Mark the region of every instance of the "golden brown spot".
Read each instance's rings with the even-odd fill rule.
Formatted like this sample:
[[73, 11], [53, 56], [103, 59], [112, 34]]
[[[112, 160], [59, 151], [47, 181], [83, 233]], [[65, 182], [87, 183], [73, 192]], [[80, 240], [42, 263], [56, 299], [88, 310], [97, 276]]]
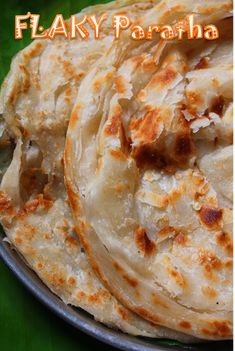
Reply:
[[214, 208], [217, 208], [218, 202], [217, 198], [215, 197], [217, 196], [208, 196], [207, 199], [207, 206]]
[[55, 286], [63, 286], [65, 282], [63, 278], [59, 274], [55, 273], [51, 274], [49, 273], [45, 274], [47, 275], [47, 278], [49, 282]]
[[113, 264], [114, 268], [119, 272], [123, 272], [123, 268], [116, 262], [114, 260]]
[[132, 59], [131, 57], [131, 61], [137, 66], [138, 66], [143, 62], [144, 56], [145, 55], [140, 55], [136, 56], [135, 55]]
[[49, 199], [43, 197], [43, 196], [41, 193], [36, 199], [26, 202], [25, 207], [26, 212], [34, 212], [38, 207], [42, 207], [43, 208], [48, 209], [52, 206], [53, 202]]
[[224, 107], [225, 103], [225, 101], [223, 97], [224, 96], [218, 96], [214, 98], [212, 102], [211, 108], [211, 112], [213, 112], [217, 114], [221, 117], [222, 117]]
[[211, 269], [210, 265], [206, 265], [204, 268], [204, 275], [207, 279], [211, 281], [215, 281], [216, 279], [215, 272]]
[[94, 81], [92, 85], [92, 88], [94, 92], [99, 92], [101, 88], [103, 81], [103, 79], [98, 79]]
[[76, 247], [80, 246], [78, 245], [78, 241], [73, 237], [70, 236], [66, 238], [66, 243], [68, 243], [74, 246], [78, 246]]
[[212, 84], [214, 88], [219, 88], [220, 84], [219, 80], [216, 78], [212, 78]]
[[194, 69], [196, 70], [199, 69], [203, 69], [208, 67], [208, 63], [209, 61], [207, 57], [202, 57], [199, 62], [195, 65]]
[[[184, 131], [184, 133], [190, 135], [190, 123], [185, 117], [183, 112], [187, 111], [187, 107], [185, 104], [181, 103], [179, 106], [178, 110], [177, 108], [175, 119], [173, 121], [173, 125], [172, 125], [175, 129], [179, 133], [183, 134], [182, 132]], [[191, 118], [193, 119], [197, 118], [197, 115], [192, 113], [191, 114]]]
[[198, 260], [199, 258], [199, 264], [203, 265], [204, 267], [204, 271], [207, 278], [211, 279], [213, 276], [213, 270], [218, 270], [222, 268], [222, 263], [220, 259], [214, 253], [210, 251], [201, 249], [200, 251], [199, 249], [199, 255]]
[[129, 312], [127, 310], [120, 306], [117, 307], [117, 312], [122, 319], [126, 321], [129, 321], [130, 319]]
[[191, 326], [190, 322], [186, 321], [181, 321], [179, 324], [179, 326], [185, 329], [190, 329], [191, 327]]
[[203, 98], [199, 92], [195, 91], [188, 91], [187, 93], [186, 91], [187, 101], [187, 109], [191, 112], [193, 113], [196, 106], [202, 104], [203, 102]]
[[209, 230], [218, 229], [221, 225], [222, 218], [223, 214], [222, 209], [214, 208], [215, 207], [210, 207], [206, 205], [203, 205], [200, 210], [199, 215], [201, 221]]
[[146, 95], [147, 95], [145, 90], [143, 89], [141, 90], [140, 90], [137, 96], [137, 99], [140, 101], [145, 102], [146, 100]]
[[233, 267], [233, 259], [232, 258], [228, 258], [224, 260], [223, 265], [224, 267], [228, 269], [232, 269]]
[[37, 264], [37, 268], [40, 269], [44, 268], [44, 264], [42, 262], [38, 262]]
[[162, 209], [168, 206], [169, 202], [169, 196], [167, 195], [157, 194], [159, 193], [148, 191], [139, 191], [139, 196], [147, 199], [156, 207]]
[[211, 299], [215, 299], [217, 297], [217, 293], [215, 289], [211, 287], [207, 286], [203, 286], [202, 289], [203, 294], [207, 297]]
[[19, 236], [16, 236], [14, 241], [15, 241], [16, 246], [17, 245], [21, 245], [23, 241], [22, 240]]
[[137, 314], [138, 314], [143, 317], [143, 318], [153, 322], [157, 324], [161, 322], [161, 319], [159, 317], [145, 309], [141, 307], [137, 307], [136, 310]]
[[162, 308], [168, 309], [168, 305], [161, 300], [157, 295], [153, 293], [152, 295], [152, 299], [153, 303], [157, 306], [164, 307]]
[[127, 159], [126, 155], [119, 149], [112, 149], [111, 148], [110, 153], [114, 158], [119, 160], [126, 161]]
[[38, 56], [41, 52], [41, 50], [43, 46], [41, 42], [37, 42], [36, 45], [35, 45], [29, 50], [23, 53], [23, 57], [26, 61], [28, 63], [31, 58]]
[[105, 299], [110, 300], [110, 293], [108, 291], [101, 288], [99, 290], [99, 295], [103, 297]]
[[172, 233], [177, 233], [178, 231], [175, 227], [171, 226], [166, 226], [162, 228], [158, 233], [159, 236], [167, 236]]
[[168, 272], [175, 281], [179, 286], [184, 287], [186, 286], [186, 282], [182, 274], [175, 269], [173, 268], [167, 268], [167, 270]]
[[71, 88], [72, 87], [68, 86], [65, 91], [65, 101], [68, 105], [71, 101]]
[[183, 246], [186, 245], [187, 241], [187, 236], [183, 233], [182, 232], [178, 234], [175, 238], [175, 240], [178, 244]]
[[180, 199], [184, 190], [183, 188], [180, 188], [176, 189], [172, 189], [174, 190], [170, 191], [169, 196], [171, 204], [172, 204]]
[[115, 190], [116, 192], [121, 193], [125, 190], [125, 185], [123, 183], [119, 183], [115, 185]]
[[174, 81], [177, 76], [177, 71], [172, 68], [166, 68], [166, 69], [159, 73], [152, 79], [151, 84], [153, 85], [157, 83], [158, 84], [159, 84], [163, 87], [167, 86], [168, 85]]
[[19, 211], [17, 216], [19, 219], [23, 219], [28, 213], [30, 213], [34, 212], [39, 209], [44, 209], [48, 210], [53, 204], [53, 203], [51, 200], [44, 197], [42, 193], [35, 198], [35, 199], [27, 201], [24, 206], [22, 210]]
[[98, 93], [100, 90], [103, 84], [110, 81], [112, 79], [113, 75], [111, 72], [109, 73], [105, 76], [98, 78], [93, 82], [92, 87], [93, 91], [96, 93]]
[[73, 277], [69, 277], [68, 280], [68, 284], [72, 286], [74, 286], [76, 283], [76, 279]]
[[121, 126], [121, 115], [122, 111], [121, 108], [117, 108], [117, 110], [115, 114], [113, 115], [111, 119], [109, 119], [107, 123], [105, 128], [105, 132], [106, 134], [111, 136], [113, 135], [117, 135]]
[[201, 200], [199, 199], [206, 194], [209, 190], [209, 184], [207, 183], [205, 183], [201, 189], [199, 190], [201, 191], [196, 191], [194, 195], [194, 199], [196, 202]]
[[[153, 56], [149, 58], [144, 60], [143, 64], [143, 68], [144, 72], [150, 71], [151, 73], [154, 69], [155, 71], [156, 66], [155, 61]], [[155, 54], [156, 56], [156, 53]]]
[[74, 77], [76, 73], [75, 67], [73, 65], [70, 61], [62, 61], [64, 71], [65, 75], [65, 76]]
[[30, 241], [34, 238], [36, 231], [35, 227], [34, 227], [31, 225], [28, 224], [23, 226], [22, 230], [18, 229], [16, 233], [19, 231], [20, 233], [21, 231], [24, 236], [24, 238]]
[[205, 328], [202, 329], [203, 334], [210, 336], [217, 337], [228, 337], [232, 335], [232, 329], [230, 326], [230, 322], [228, 321], [213, 321], [208, 323], [211, 325], [211, 329]]
[[78, 82], [85, 76], [85, 73], [83, 72], [79, 72], [81, 73], [76, 74], [73, 78]]
[[175, 227], [171, 226], [165, 226], [167, 227], [163, 227], [157, 234], [159, 236], [166, 237], [173, 234], [175, 236], [174, 241], [178, 244], [183, 246], [184, 244], [185, 246], [188, 240], [187, 236], [188, 235], [181, 230], [183, 229], [179, 229]]
[[78, 291], [76, 294], [77, 299], [80, 301], [85, 299], [86, 298], [86, 294], [82, 291]]
[[81, 234], [82, 245], [86, 252], [87, 253], [89, 254], [90, 252], [90, 248], [87, 242], [83, 236], [84, 234], [84, 227], [85, 227], [84, 225], [80, 223], [79, 225], [75, 227], [76, 232], [78, 236]]
[[228, 254], [232, 256], [233, 252], [233, 245], [232, 238], [230, 234], [225, 232], [221, 232], [216, 236], [216, 240], [217, 244], [223, 247]]
[[82, 106], [80, 105], [76, 105], [71, 114], [69, 122], [69, 127], [70, 125], [71, 130], [74, 130], [76, 126], [79, 119], [79, 111], [81, 110]]
[[66, 184], [66, 188], [69, 199], [69, 202], [71, 207], [76, 214], [78, 214], [80, 210], [79, 200], [78, 200], [76, 195], [71, 186], [70, 187], [70, 183], [66, 180], [65, 182]]
[[137, 247], [144, 255], [145, 256], [149, 256], [153, 254], [156, 250], [156, 244], [148, 238], [148, 236], [144, 228], [140, 227], [139, 226], [134, 235], [134, 239]]
[[125, 82], [124, 78], [121, 76], [117, 76], [119, 77], [116, 77], [114, 82], [115, 88], [117, 92], [123, 94], [121, 93], [125, 93], [126, 89]]
[[42, 47], [42, 43], [38, 42], [37, 42], [35, 46], [32, 48], [31, 49], [27, 55], [31, 58], [32, 58], [40, 54]]
[[13, 105], [19, 93], [18, 88], [19, 87], [15, 84], [12, 89], [8, 99], [9, 103]]
[[204, 177], [200, 175], [194, 175], [192, 179], [193, 183], [197, 186], [202, 185], [204, 182]]
[[130, 125], [130, 129], [132, 132], [132, 139], [138, 139], [140, 143], [152, 143], [158, 138], [162, 131], [162, 125], [163, 127], [162, 121], [159, 115], [159, 109], [156, 109], [156, 110], [145, 113], [147, 114], [142, 118], [138, 118], [131, 121]]
[[11, 208], [11, 201], [9, 196], [5, 193], [1, 191], [0, 192], [0, 212], [5, 211]]
[[26, 93], [29, 90], [30, 86], [29, 72], [25, 66], [23, 65], [19, 65], [19, 67], [23, 74], [22, 84], [21, 87], [21, 91], [22, 93]]
[[99, 295], [97, 294], [99, 293], [97, 293], [89, 295], [88, 300], [88, 302], [94, 304], [92, 303], [98, 304], [102, 304], [103, 302]]
[[68, 233], [68, 229], [67, 225], [64, 224], [64, 225], [57, 227], [58, 231], [64, 236], [65, 240], [67, 239], [69, 235]]
[[[201, 187], [200, 191], [201, 195], [205, 195], [207, 192], [208, 194], [209, 188], [210, 190], [209, 183], [205, 182], [207, 183], [203, 183], [205, 184]], [[214, 203], [214, 199], [212, 202]]]
[[123, 274], [123, 278], [127, 281], [127, 283], [133, 287], [134, 288], [138, 286], [138, 281], [134, 278], [131, 277], [126, 274]]
[[[185, 6], [181, 4], [182, 5], [177, 5], [173, 6], [169, 9], [165, 11], [164, 12], [160, 19], [159, 18], [159, 23], [168, 23], [168, 19], [171, 18], [172, 14], [179, 12], [184, 12], [185, 10]], [[166, 4], [166, 3], [167, 2], [162, 2], [162, 4], [161, 6], [164, 11]], [[161, 5], [161, 2], [160, 3]]]
[[170, 69], [166, 69], [166, 70], [161, 77], [161, 81], [165, 84], [167, 84], [175, 79], [177, 74], [176, 71], [169, 68]]

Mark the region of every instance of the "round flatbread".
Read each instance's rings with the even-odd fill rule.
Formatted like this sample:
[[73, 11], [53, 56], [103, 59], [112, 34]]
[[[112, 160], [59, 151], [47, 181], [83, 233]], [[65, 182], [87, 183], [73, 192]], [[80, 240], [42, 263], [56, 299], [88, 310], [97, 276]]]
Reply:
[[35, 41], [16, 56], [12, 63], [10, 72], [4, 82], [1, 93], [1, 111], [5, 128], [1, 146], [6, 145], [6, 136], [16, 144], [13, 158], [2, 179], [0, 193], [0, 212], [1, 222], [9, 241], [25, 259], [27, 263], [39, 276], [46, 285], [66, 303], [82, 308], [91, 314], [98, 320], [112, 327], [119, 328], [127, 333], [152, 337], [169, 337], [187, 341], [192, 339], [163, 327], [156, 327], [131, 312], [119, 303], [97, 278], [93, 271], [75, 232], [63, 180], [63, 157], [66, 129], [78, 88], [92, 65], [111, 47], [113, 39], [113, 30], [111, 24], [111, 15], [120, 10], [130, 15], [134, 19], [141, 15], [148, 9], [152, 7], [154, 2], [118, 1], [105, 5], [101, 5], [85, 9], [82, 14], [77, 15], [78, 20], [85, 13], [100, 14], [104, 12], [109, 14], [105, 35], [100, 40], [90, 39], [84, 42], [80, 40], [69, 41], [57, 36], [53, 41], [43, 39]]
[[125, 37], [100, 60], [82, 82], [70, 120], [66, 142], [65, 163], [66, 184], [77, 230], [94, 269], [112, 293], [127, 307], [149, 321], [196, 337], [215, 340], [232, 338], [232, 124], [232, 36], [231, 1], [179, 1], [161, 1], [144, 16], [141, 23], [160, 22], [172, 23], [182, 18], [184, 13], [194, 13], [199, 23], [216, 23], [220, 31], [220, 39], [212, 42], [204, 41], [157, 42], [136, 44]]

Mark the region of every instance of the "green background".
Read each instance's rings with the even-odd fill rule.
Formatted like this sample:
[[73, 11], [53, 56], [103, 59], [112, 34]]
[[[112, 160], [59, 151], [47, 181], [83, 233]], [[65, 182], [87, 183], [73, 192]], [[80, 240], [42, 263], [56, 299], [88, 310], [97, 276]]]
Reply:
[[[89, 350], [106, 351], [114, 349], [101, 343], [94, 339], [71, 327], [61, 320], [45, 307], [30, 294], [0, 260], [0, 350], [5, 351], [81, 351]], [[9, 69], [12, 57], [21, 49], [31, 42], [30, 37], [24, 30], [23, 40], [14, 40], [14, 19], [16, 14], [24, 14], [28, 12], [37, 13], [41, 15], [40, 22], [45, 28], [49, 27], [57, 13], [62, 13], [65, 18], [69, 18], [73, 14], [78, 12], [85, 7], [94, 4], [109, 1], [62, 0], [52, 1], [48, 0], [32, 1], [23, 0], [19, 1], [15, 0], [0, 0], [0, 7], [0, 81], [1, 83]]]
[[0, 349], [3, 351], [83, 351], [91, 350], [98, 351], [110, 351], [115, 349], [103, 344], [68, 325], [56, 316], [31, 295], [0, 260]]

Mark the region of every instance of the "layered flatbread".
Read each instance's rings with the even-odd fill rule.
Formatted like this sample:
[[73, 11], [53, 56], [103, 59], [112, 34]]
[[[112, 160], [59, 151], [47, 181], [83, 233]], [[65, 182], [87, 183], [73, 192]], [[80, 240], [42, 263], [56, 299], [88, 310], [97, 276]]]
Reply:
[[[187, 341], [192, 339], [161, 327], [156, 327], [131, 312], [119, 303], [97, 278], [93, 271], [75, 232], [63, 179], [63, 154], [67, 125], [80, 84], [94, 63], [111, 47], [113, 39], [113, 30], [111, 26], [111, 14], [121, 10], [135, 19], [153, 6], [154, 2], [118, 1], [112, 3], [88, 8], [82, 12], [95, 14], [108, 13], [110, 20], [106, 25], [107, 30], [100, 41], [91, 38], [87, 41], [75, 40], [71, 41], [58, 37], [53, 40], [37, 40], [17, 55], [12, 62], [11, 69], [3, 84], [1, 94], [2, 132], [1, 147], [7, 146], [7, 141], [15, 145], [13, 158], [2, 179], [0, 195], [0, 211], [1, 223], [10, 242], [26, 260], [29, 265], [39, 276], [46, 285], [66, 303], [83, 308], [101, 322], [134, 335], [140, 335], [152, 337], [171, 337]], [[84, 14], [77, 14], [78, 20]]]
[[194, 13], [200, 23], [212, 22], [217, 24], [221, 32], [220, 40], [209, 42], [188, 41], [174, 42], [133, 43], [125, 37], [100, 59], [82, 82], [70, 120], [66, 142], [65, 163], [66, 184], [76, 228], [94, 269], [106, 286], [126, 307], [152, 323], [170, 328], [198, 338], [215, 340], [231, 338], [232, 334], [232, 111], [232, 36], [231, 1], [162, 1], [156, 5], [141, 19], [141, 23], [164, 21], [170, 23], [179, 20], [186, 13]]

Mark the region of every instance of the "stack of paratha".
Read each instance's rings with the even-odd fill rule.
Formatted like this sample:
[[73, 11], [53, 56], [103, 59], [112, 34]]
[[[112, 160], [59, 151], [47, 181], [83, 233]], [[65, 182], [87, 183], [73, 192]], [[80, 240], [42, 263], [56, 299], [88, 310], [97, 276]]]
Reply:
[[[131, 334], [153, 337], [169, 337], [184, 341], [229, 339], [232, 335], [232, 87], [232, 1], [150, 1], [119, 1], [86, 9], [85, 13], [108, 13], [110, 19], [100, 40], [70, 40], [59, 37], [53, 40], [37, 40], [13, 59], [10, 72], [4, 81], [1, 94], [2, 140], [10, 140], [15, 146], [11, 162], [2, 179], [0, 197], [0, 210], [1, 222], [8, 238], [47, 286], [67, 303], [83, 308], [101, 322]], [[189, 13], [194, 13], [196, 20], [202, 24], [215, 23], [220, 31], [220, 39], [210, 42], [202, 40], [164, 42], [156, 36], [155, 40], [138, 42], [131, 40], [127, 33], [123, 33], [119, 41], [114, 42], [111, 15], [115, 13], [124, 13], [144, 25], [152, 23], [174, 23]]]

